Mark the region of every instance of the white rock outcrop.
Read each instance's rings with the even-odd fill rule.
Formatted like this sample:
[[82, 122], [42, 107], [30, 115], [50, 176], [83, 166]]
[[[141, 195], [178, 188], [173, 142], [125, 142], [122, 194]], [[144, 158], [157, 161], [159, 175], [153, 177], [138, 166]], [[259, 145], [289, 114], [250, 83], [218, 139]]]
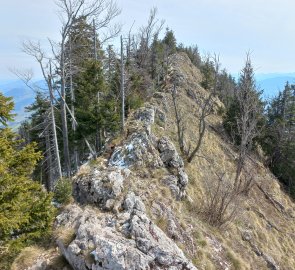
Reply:
[[99, 270], [104, 269], [123, 270], [132, 269], [136, 270], [143, 269], [166, 269], [177, 270], [183, 269], [192, 270], [197, 269], [186, 257], [173, 241], [147, 217], [144, 205], [139, 197], [130, 191], [126, 197], [122, 206], [124, 210], [117, 215], [108, 214], [106, 213], [99, 215], [94, 209], [88, 208], [83, 209], [76, 205], [71, 205], [67, 207], [63, 213], [59, 215], [56, 222], [56, 226], [62, 228], [70, 227], [74, 229], [74, 239], [66, 245], [61, 239], [56, 240], [62, 253], [73, 268], [77, 270]]
[[106, 167], [108, 168], [98, 169], [96, 168], [87, 174], [88, 175], [77, 176], [74, 182], [73, 194], [77, 202], [84, 204], [93, 204], [103, 209], [108, 209], [112, 203], [121, 193], [124, 187], [124, 182], [128, 175], [129, 177], [129, 170], [121, 168], [113, 167]]

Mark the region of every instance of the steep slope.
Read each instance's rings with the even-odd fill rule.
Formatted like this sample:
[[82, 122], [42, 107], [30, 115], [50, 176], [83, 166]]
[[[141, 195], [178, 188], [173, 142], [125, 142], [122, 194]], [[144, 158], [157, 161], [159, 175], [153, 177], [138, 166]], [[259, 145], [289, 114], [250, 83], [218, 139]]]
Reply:
[[[185, 119], [185, 140], [187, 144], [195, 145], [197, 138], [199, 104], [208, 94], [200, 85], [201, 75], [185, 54], [174, 54], [170, 60], [170, 72], [162, 91], [155, 93], [150, 102], [129, 117], [125, 135], [113, 141], [105, 155], [97, 160], [81, 167], [73, 182], [75, 203], [67, 206], [56, 219], [56, 242], [60, 251], [74, 269], [295, 269], [295, 205], [284, 193], [276, 179], [255, 156], [248, 158], [246, 166], [247, 173], [253, 177], [253, 184], [249, 192], [230, 204], [229, 211], [234, 210], [234, 220], [218, 228], [207, 224], [207, 206], [219, 180], [218, 175], [225, 176], [219, 192], [225, 192], [231, 186], [237, 154], [234, 147], [228, 142], [222, 128], [220, 112], [223, 104], [216, 98], [214, 113], [208, 118], [208, 128], [198, 156], [188, 165], [179, 154], [176, 123], [171, 91], [174, 83], [176, 86], [178, 107]], [[42, 261], [39, 256], [31, 269], [45, 269], [53, 260]], [[16, 261], [13, 269], [23, 269]], [[48, 269], [58, 269], [51, 265]]]

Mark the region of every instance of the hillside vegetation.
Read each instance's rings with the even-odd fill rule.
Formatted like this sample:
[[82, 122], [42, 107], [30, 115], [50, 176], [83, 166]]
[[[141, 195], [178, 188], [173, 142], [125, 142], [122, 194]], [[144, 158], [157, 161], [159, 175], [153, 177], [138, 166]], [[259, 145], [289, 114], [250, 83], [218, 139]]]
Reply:
[[22, 51], [37, 61], [44, 80], [39, 86], [33, 84], [32, 72], [14, 70], [16, 75], [31, 89], [36, 90], [35, 101], [25, 109], [31, 116], [19, 126], [18, 134], [13, 132], [6, 126], [13, 118], [13, 100], [0, 94], [0, 222], [0, 269], [66, 269], [85, 270], [162, 269], [179, 270], [212, 269], [295, 269], [294, 217], [295, 178], [295, 85], [287, 83], [282, 91], [267, 104], [262, 98], [262, 92], [257, 85], [250, 53], [246, 54], [245, 62], [236, 81], [221, 65], [218, 54], [201, 57], [197, 46], [178, 45], [173, 30], [168, 28], [162, 33], [165, 23], [158, 19], [156, 7], [151, 10], [146, 24], [121, 36], [120, 49], [110, 44], [121, 32], [120, 26], [114, 22], [121, 11], [113, 0], [56, 0], [60, 22], [59, 40], [40, 38], [49, 42], [48, 46], [29, 39], [22, 44]]
[[[199, 108], [196, 97], [205, 98], [209, 93], [200, 86], [202, 79], [201, 73], [191, 62], [185, 53], [171, 55], [169, 70], [169, 77], [161, 92], [156, 92], [151, 100], [140, 109], [133, 112], [127, 121], [125, 135], [112, 141], [113, 150], [102, 158], [82, 166], [73, 180], [74, 195], [76, 202], [65, 207], [57, 218], [56, 227], [56, 242], [61, 252], [74, 269], [96, 269], [195, 269], [192, 265], [200, 269], [295, 269], [295, 251], [295, 205], [282, 189], [278, 181], [262, 163], [258, 155], [248, 156], [246, 163], [247, 172], [253, 177], [253, 184], [248, 193], [240, 196], [230, 204], [227, 213], [234, 213], [228, 221], [216, 227], [208, 223], [210, 201], [216, 189], [220, 188], [217, 197], [227, 192], [233, 184], [237, 155], [235, 147], [230, 141], [223, 129], [221, 115], [223, 104], [216, 98], [213, 113], [208, 119], [208, 127], [198, 156], [190, 163], [180, 161], [177, 157], [180, 152], [178, 144], [177, 131], [170, 81], [172, 77], [178, 80], [177, 97], [180, 110], [186, 115], [185, 121], [187, 129], [185, 143], [194, 143], [197, 139], [197, 116]], [[182, 257], [182, 268], [172, 265], [168, 256], [164, 262], [159, 263], [160, 254], [151, 247], [161, 238], [158, 249]], [[154, 227], [154, 234], [146, 231], [144, 225], [140, 225], [140, 242], [134, 219], [137, 215], [141, 219], [150, 219]], [[139, 262], [134, 257], [137, 252], [143, 252], [142, 245], [151, 245], [149, 251], [142, 253], [155, 258], [154, 264], [144, 267], [146, 258]], [[183, 169], [189, 181], [181, 186], [179, 175], [177, 183], [169, 182], [168, 178], [179, 173]], [[105, 253], [113, 241], [120, 243], [122, 255], [125, 259], [124, 263], [117, 256], [116, 250], [112, 249], [111, 253]], [[14, 269], [22, 269], [21, 254], [15, 263]], [[183, 251], [184, 255], [172, 249], [171, 240]], [[169, 160], [163, 157], [174, 151], [173, 144], [177, 150]], [[107, 238], [109, 242], [97, 241], [95, 237]], [[108, 220], [112, 220], [114, 226], [102, 224]], [[94, 242], [85, 249], [85, 240]], [[219, 175], [224, 175], [221, 185], [218, 185]], [[127, 234], [124, 224], [132, 224]], [[40, 254], [36, 251], [36, 261], [40, 263]], [[41, 252], [43, 258], [47, 256], [45, 251]], [[133, 211], [128, 210], [131, 201]], [[166, 144], [162, 151], [160, 145]], [[54, 257], [47, 264], [54, 262]], [[133, 262], [127, 260], [133, 257]], [[172, 165], [172, 161], [179, 165]]]

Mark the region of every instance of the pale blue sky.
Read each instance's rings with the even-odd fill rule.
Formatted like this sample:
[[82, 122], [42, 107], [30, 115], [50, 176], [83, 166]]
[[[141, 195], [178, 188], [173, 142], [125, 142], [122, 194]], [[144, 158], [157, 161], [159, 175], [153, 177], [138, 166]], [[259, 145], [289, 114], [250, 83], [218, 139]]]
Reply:
[[[229, 71], [237, 73], [242, 67], [246, 50], [251, 50], [254, 65], [258, 73], [282, 72], [295, 72], [295, 18], [294, 14], [295, 6], [295, 1], [287, 0], [180, 0], [152, 0], [148, 1], [134, 0], [117, 0], [118, 5], [122, 8], [122, 13], [119, 19], [125, 26], [126, 31], [131, 25], [136, 20], [135, 28], [146, 23], [150, 8], [157, 5], [159, 18], [165, 19], [167, 25], [174, 30], [178, 41], [188, 45], [197, 44], [201, 52], [215, 52], [220, 54], [221, 62]], [[0, 80], [10, 79], [14, 76], [8, 71], [8, 67], [25, 68], [33, 68], [38, 77], [38, 70], [34, 62], [20, 51], [21, 41], [26, 38], [39, 39], [45, 42], [47, 37], [58, 40], [60, 23], [56, 14], [57, 9], [53, 0], [1, 0], [0, 13]]]

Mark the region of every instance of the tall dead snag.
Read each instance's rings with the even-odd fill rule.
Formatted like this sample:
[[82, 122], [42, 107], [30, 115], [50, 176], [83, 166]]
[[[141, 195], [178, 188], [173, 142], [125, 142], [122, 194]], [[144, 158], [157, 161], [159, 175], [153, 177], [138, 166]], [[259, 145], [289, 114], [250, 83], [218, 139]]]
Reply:
[[235, 116], [236, 120], [236, 133], [235, 137], [237, 138], [239, 146], [239, 154], [237, 162], [236, 172], [234, 181], [236, 190], [238, 191], [242, 191], [246, 189], [250, 186], [252, 181], [252, 177], [242, 180], [241, 175], [243, 170], [245, 166], [245, 161], [247, 156], [252, 148], [254, 139], [258, 136], [259, 132], [258, 123], [260, 120], [263, 112], [263, 108], [262, 103], [259, 97], [261, 93], [257, 91], [257, 88], [255, 82], [254, 73], [249, 54], [249, 52], [246, 57], [245, 65], [241, 72], [239, 80], [237, 89], [235, 94], [235, 98], [234, 102], [236, 102], [238, 106], [238, 109]]
[[125, 81], [124, 58], [123, 38], [121, 35], [120, 39], [121, 43], [121, 78], [121, 85], [120, 83], [121, 89], [121, 94], [122, 108], [121, 123], [122, 133], [124, 132], [125, 122], [125, 85], [124, 87], [125, 82], [123, 81]]
[[[47, 87], [49, 92], [50, 108], [48, 119], [51, 125], [51, 131], [53, 139], [53, 145], [57, 173], [57, 177], [60, 178], [62, 177], [62, 174], [60, 158], [58, 142], [57, 138], [56, 125], [54, 107], [54, 100], [53, 77], [51, 65], [51, 60], [47, 58], [47, 57], [41, 47], [40, 43], [36, 43], [29, 41], [23, 43], [22, 48], [25, 53], [33, 57], [38, 63], [40, 68]], [[29, 82], [31, 78], [27, 77], [21, 76], [23, 81], [29, 86]], [[55, 180], [50, 178], [49, 189], [52, 190], [54, 186]], [[49, 148], [45, 151], [51, 151], [51, 147], [49, 142], [47, 142]], [[51, 172], [54, 168], [49, 167], [48, 168]], [[50, 131], [45, 131], [48, 132]]]
[[139, 45], [138, 50], [138, 57], [139, 67], [141, 68], [145, 68], [147, 67], [150, 56], [151, 51], [150, 50], [152, 41], [155, 36], [158, 36], [162, 28], [163, 28], [164, 23], [163, 19], [161, 22], [157, 17], [157, 7], [156, 9], [155, 7], [151, 9], [147, 25], [146, 26], [142, 26], [139, 31], [138, 41]]

